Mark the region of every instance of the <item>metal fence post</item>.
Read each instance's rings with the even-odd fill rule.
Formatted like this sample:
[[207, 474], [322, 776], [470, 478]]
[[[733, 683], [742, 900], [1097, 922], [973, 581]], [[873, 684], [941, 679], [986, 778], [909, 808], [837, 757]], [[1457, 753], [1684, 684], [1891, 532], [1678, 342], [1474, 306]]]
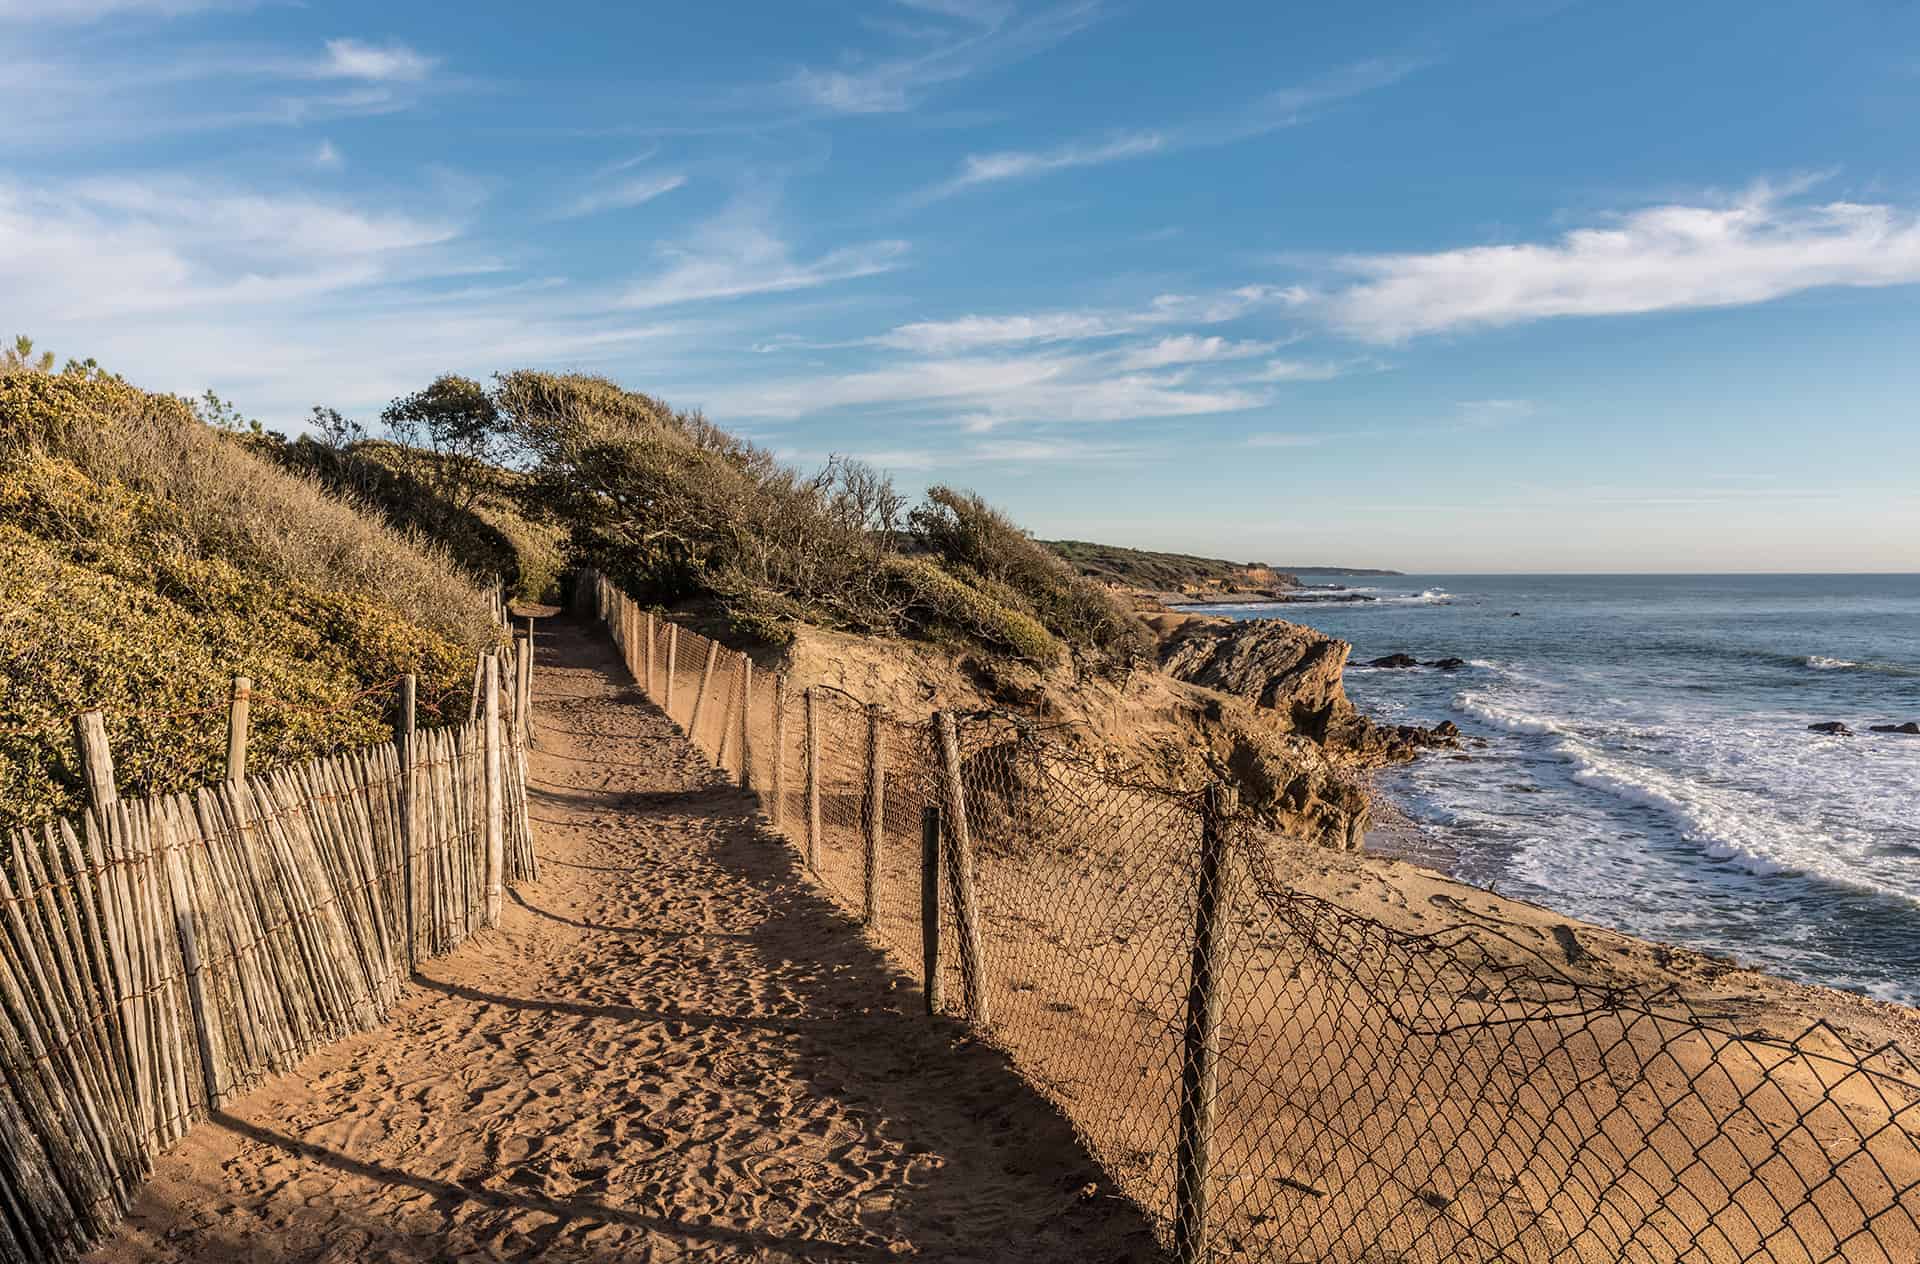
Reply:
[[921, 839], [921, 917], [924, 991], [927, 1013], [936, 1016], [943, 1006], [943, 984], [941, 970], [941, 909], [939, 895], [942, 830], [939, 807], [929, 804], [923, 809]]
[[774, 828], [779, 829], [784, 825], [787, 789], [786, 776], [787, 714], [786, 691], [786, 676], [777, 672], [774, 681], [774, 722], [771, 820]]
[[808, 866], [818, 873], [821, 829], [821, 818], [819, 784], [820, 746], [815, 688], [807, 687], [803, 693], [806, 752], [806, 858]]
[[973, 879], [973, 852], [965, 801], [956, 726], [952, 714], [943, 710], [934, 715], [944, 772], [945, 820], [949, 845], [946, 850], [945, 863], [955, 913], [960, 950], [963, 994], [970, 1022], [984, 1028], [991, 1022], [985, 984], [981, 927]]
[[879, 917], [879, 871], [883, 847], [885, 766], [882, 739], [882, 712], [878, 704], [869, 704], [866, 759], [867, 781], [862, 815], [865, 834], [863, 920], [870, 927], [877, 926]]
[[1225, 996], [1222, 974], [1226, 928], [1231, 911], [1231, 861], [1227, 847], [1228, 792], [1216, 782], [1207, 788], [1202, 807], [1202, 841], [1198, 867], [1194, 932], [1184, 1033], [1178, 1144], [1176, 1156], [1174, 1251], [1178, 1264], [1202, 1264], [1209, 1259], [1209, 1209], [1220, 1023]]

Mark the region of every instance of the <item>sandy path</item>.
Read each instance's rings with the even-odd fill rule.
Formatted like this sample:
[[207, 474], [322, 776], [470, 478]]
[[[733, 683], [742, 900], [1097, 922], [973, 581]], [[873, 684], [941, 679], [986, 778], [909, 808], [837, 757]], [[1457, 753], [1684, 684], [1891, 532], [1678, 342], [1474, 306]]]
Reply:
[[925, 1018], [920, 993], [799, 877], [786, 846], [759, 829], [748, 800], [719, 781], [635, 689], [606, 643], [572, 622], [549, 621], [541, 645], [531, 806], [546, 877], [511, 900], [502, 926], [424, 969], [388, 1028], [335, 1044], [292, 1074], [239, 1099], [163, 1161], [119, 1237], [90, 1257], [96, 1261], [761, 1260], [1157, 1260], [1143, 1219], [1109, 1191], [1057, 1112], [955, 1025]]

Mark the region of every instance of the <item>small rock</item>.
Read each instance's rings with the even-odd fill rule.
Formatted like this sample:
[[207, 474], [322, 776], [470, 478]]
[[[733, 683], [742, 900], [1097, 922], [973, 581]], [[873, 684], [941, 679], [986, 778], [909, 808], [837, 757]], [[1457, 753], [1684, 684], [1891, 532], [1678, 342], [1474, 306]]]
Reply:
[[1836, 721], [1811, 724], [1807, 726], [1809, 731], [1836, 736], [1853, 736], [1853, 732], [1844, 723]]
[[1459, 670], [1467, 665], [1465, 660], [1455, 657], [1449, 657], [1426, 663], [1430, 667], [1447, 671]]
[[1412, 668], [1420, 665], [1417, 659], [1405, 653], [1396, 653], [1372, 660], [1365, 665], [1370, 667], [1381, 668]]
[[1444, 738], [1458, 738], [1460, 734], [1458, 726], [1450, 720], [1443, 720], [1432, 730], [1436, 736]]
[[1874, 725], [1870, 726], [1870, 732], [1887, 733], [1920, 736], [1920, 721], [1910, 721], [1900, 724]]

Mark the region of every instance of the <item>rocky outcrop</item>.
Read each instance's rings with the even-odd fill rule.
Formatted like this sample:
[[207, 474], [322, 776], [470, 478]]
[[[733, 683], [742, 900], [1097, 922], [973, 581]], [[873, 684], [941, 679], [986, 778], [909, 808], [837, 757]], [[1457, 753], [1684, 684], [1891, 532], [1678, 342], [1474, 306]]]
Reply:
[[1417, 659], [1410, 655], [1403, 653], [1396, 653], [1371, 660], [1364, 665], [1374, 668], [1401, 669], [1410, 669], [1420, 665]]
[[1243, 621], [1195, 618], [1169, 629], [1160, 646], [1161, 669], [1178, 679], [1223, 692], [1285, 715], [1291, 730], [1316, 741], [1324, 741], [1331, 729], [1354, 714], [1343, 689], [1342, 673], [1352, 646], [1307, 627], [1285, 621], [1266, 619]]
[[1854, 736], [1852, 731], [1844, 722], [1834, 721], [1811, 724], [1807, 726], [1809, 731], [1834, 736]]
[[1877, 733], [1897, 734], [1913, 736], [1920, 736], [1920, 721], [1909, 721], [1904, 723], [1873, 725], [1869, 726], [1869, 731]]

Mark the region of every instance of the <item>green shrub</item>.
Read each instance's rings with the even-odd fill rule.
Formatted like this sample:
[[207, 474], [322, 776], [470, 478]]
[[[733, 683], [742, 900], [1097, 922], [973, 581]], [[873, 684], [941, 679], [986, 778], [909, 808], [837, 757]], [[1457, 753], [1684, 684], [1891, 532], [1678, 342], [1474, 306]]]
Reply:
[[133, 797], [184, 789], [218, 779], [224, 767], [226, 702], [233, 675], [255, 681], [248, 766], [263, 769], [387, 737], [394, 690], [379, 687], [405, 671], [418, 674], [421, 701], [464, 720], [475, 648], [495, 635], [485, 598], [447, 563], [247, 451], [243, 441], [208, 431], [179, 400], [146, 394], [105, 375], [0, 373], [0, 827], [78, 810], [82, 788], [72, 744], [71, 717], [89, 707], [104, 711], [121, 793]]
[[1063, 646], [1032, 616], [983, 590], [987, 585], [966, 583], [925, 558], [896, 556], [887, 561], [882, 572], [890, 590], [897, 599], [904, 630], [935, 634], [957, 634], [1040, 667], [1059, 661]]

